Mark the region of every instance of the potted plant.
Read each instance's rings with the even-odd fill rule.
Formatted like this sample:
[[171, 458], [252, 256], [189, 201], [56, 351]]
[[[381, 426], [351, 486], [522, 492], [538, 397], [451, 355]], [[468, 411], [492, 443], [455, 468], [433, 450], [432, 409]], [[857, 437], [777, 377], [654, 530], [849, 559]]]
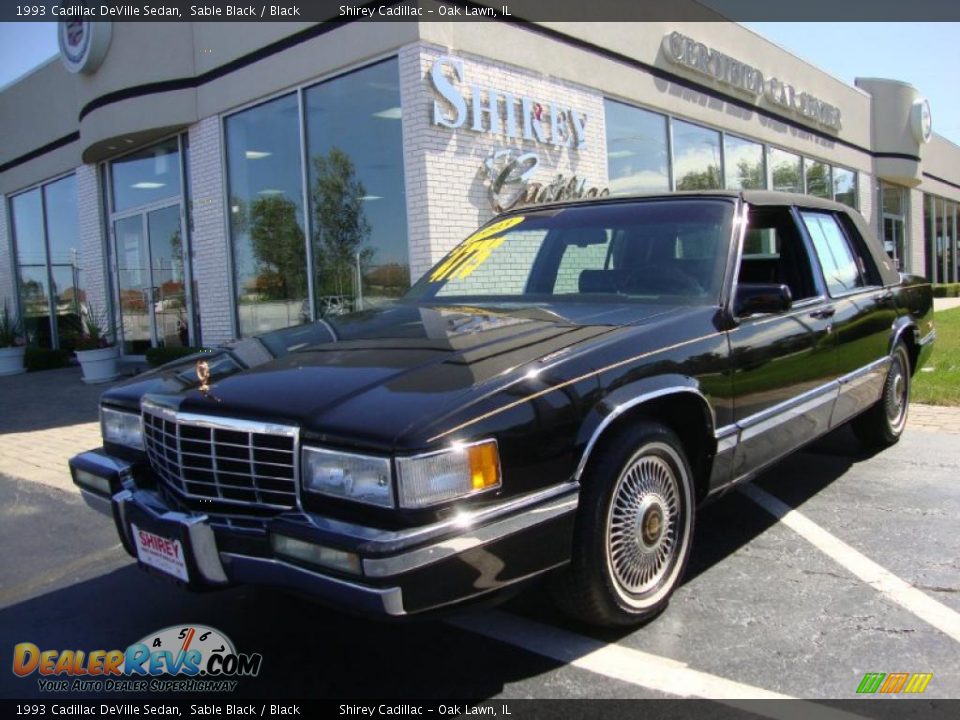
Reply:
[[116, 379], [119, 375], [118, 368], [119, 348], [113, 340], [107, 313], [96, 309], [89, 305], [83, 305], [81, 309], [81, 336], [76, 345], [75, 354], [81, 366], [83, 381], [89, 384], [108, 382]]
[[26, 345], [20, 321], [11, 317], [8, 307], [5, 302], [0, 321], [0, 376], [19, 374], [25, 372], [24, 360]]

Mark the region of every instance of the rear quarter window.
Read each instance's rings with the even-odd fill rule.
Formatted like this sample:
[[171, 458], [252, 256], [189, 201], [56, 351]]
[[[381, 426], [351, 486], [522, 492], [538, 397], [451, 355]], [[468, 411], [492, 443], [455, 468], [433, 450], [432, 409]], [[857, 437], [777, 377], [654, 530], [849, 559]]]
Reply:
[[849, 240], [833, 214], [821, 212], [801, 211], [801, 217], [810, 236], [826, 282], [830, 295], [835, 296], [851, 292], [866, 285], [861, 269], [861, 264]]

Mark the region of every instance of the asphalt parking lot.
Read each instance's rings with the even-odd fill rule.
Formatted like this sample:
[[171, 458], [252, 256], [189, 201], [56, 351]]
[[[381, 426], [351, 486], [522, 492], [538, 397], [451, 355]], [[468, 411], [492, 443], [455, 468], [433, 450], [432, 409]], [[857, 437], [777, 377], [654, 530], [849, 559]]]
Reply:
[[[503, 604], [429, 621], [385, 624], [344, 616], [284, 593], [246, 587], [197, 596], [140, 571], [119, 546], [111, 523], [85, 506], [69, 485], [54, 478], [60, 453], [85, 449], [96, 415], [89, 388], [51, 393], [47, 401], [76, 405], [60, 424], [48, 406], [42, 421], [31, 422], [19, 398], [34, 375], [0, 379], [0, 543], [0, 648], [6, 655], [15, 643], [29, 641], [43, 648], [119, 648], [172, 624], [203, 623], [224, 631], [242, 651], [263, 653], [261, 675], [240, 682], [236, 697], [445, 698], [650, 698], [679, 697], [852, 699], [865, 672], [934, 673], [923, 698], [960, 698], [960, 437], [950, 422], [960, 423], [960, 412], [941, 414], [943, 425], [923, 422], [931, 414], [919, 407], [900, 445], [873, 456], [857, 454], [851, 435], [840, 431], [778, 465], [754, 484], [720, 499], [699, 513], [692, 560], [685, 579], [666, 612], [647, 626], [628, 632], [601, 632], [571, 623], [554, 611], [540, 585]], [[46, 698], [34, 678], [22, 679], [0, 670], [0, 697]], [[33, 437], [35, 454], [49, 458], [49, 468], [31, 465], [28, 449]], [[73, 382], [68, 370], [45, 382]]]

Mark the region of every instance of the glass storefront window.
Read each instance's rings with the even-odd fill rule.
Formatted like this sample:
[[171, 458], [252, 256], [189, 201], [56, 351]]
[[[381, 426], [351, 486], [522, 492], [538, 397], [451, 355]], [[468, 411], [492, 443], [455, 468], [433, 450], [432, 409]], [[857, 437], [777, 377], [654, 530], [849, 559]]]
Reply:
[[807, 194], [817, 197], [831, 199], [832, 195], [830, 172], [830, 166], [823, 162], [811, 159], [806, 159], [804, 163], [806, 182], [806, 190]]
[[72, 349], [77, 341], [77, 330], [80, 326], [81, 305], [87, 301], [82, 287], [80, 261], [81, 246], [79, 233], [76, 178], [71, 175], [43, 187], [46, 219], [46, 233], [49, 250], [50, 273], [52, 280], [52, 294], [58, 336], [61, 348]]
[[18, 276], [19, 306], [28, 343], [39, 347], [72, 349], [79, 334], [80, 303], [85, 302], [81, 278], [76, 179], [71, 175], [15, 196], [10, 201], [13, 235], [16, 248]]
[[43, 213], [41, 201], [41, 190], [38, 188], [12, 198], [11, 204], [14, 235], [17, 249], [17, 261], [19, 273], [20, 310], [28, 344], [52, 348], [52, 334], [50, 322], [49, 283], [43, 227]]
[[667, 141], [667, 124], [665, 116], [654, 113], [611, 100], [604, 100], [608, 176], [608, 186], [612, 195], [669, 190], [668, 146]]
[[111, 162], [111, 180], [114, 212], [120, 212], [135, 207], [143, 206], [171, 197], [178, 197], [181, 192], [181, 177], [179, 151], [177, 137], [168, 140], [119, 158]]
[[676, 190], [704, 190], [721, 188], [721, 157], [719, 132], [677, 120], [672, 120], [674, 171]]
[[772, 190], [799, 193], [803, 193], [803, 186], [801, 170], [801, 160], [800, 156], [775, 148], [770, 148], [768, 154], [768, 162], [771, 169]]
[[310, 212], [311, 245], [315, 270], [314, 300], [317, 317], [375, 306], [405, 294], [410, 284], [398, 60], [391, 59], [309, 88], [304, 92]]
[[854, 208], [858, 208], [857, 180], [857, 175], [854, 171], [839, 167], [833, 167], [833, 199]]
[[730, 189], [762, 189], [766, 187], [766, 176], [764, 162], [764, 145], [726, 134], [724, 138], [724, 159], [726, 180], [725, 186]]
[[944, 228], [944, 255], [946, 266], [942, 282], [957, 282], [958, 278], [957, 247], [958, 238], [957, 229], [957, 203], [950, 201], [945, 201], [944, 218], [943, 224]]
[[225, 121], [230, 228], [233, 249], [237, 310], [240, 334], [248, 336], [309, 321], [307, 264], [303, 220], [299, 118], [299, 104], [296, 94], [290, 94], [230, 116]]

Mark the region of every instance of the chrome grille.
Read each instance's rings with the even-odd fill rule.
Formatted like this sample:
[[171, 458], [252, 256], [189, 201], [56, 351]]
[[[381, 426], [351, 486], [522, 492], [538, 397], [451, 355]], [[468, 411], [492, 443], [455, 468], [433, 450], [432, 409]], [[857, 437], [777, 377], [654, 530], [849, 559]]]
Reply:
[[144, 441], [150, 463], [160, 482], [176, 493], [193, 509], [208, 511], [220, 505], [266, 510], [283, 510], [296, 506], [298, 456], [296, 427], [183, 413], [144, 401], [142, 408]]

